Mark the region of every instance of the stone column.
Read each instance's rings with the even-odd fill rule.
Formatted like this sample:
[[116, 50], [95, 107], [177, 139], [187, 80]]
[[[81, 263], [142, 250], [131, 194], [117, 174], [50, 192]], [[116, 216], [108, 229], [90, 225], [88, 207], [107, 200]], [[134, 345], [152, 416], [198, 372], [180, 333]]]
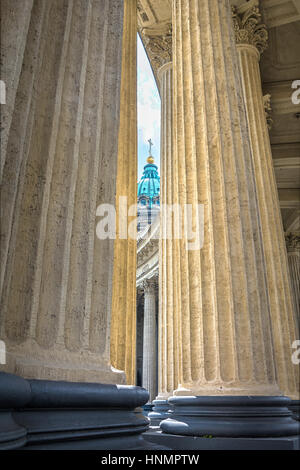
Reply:
[[[172, 259], [172, 251], [173, 247], [172, 242], [168, 237], [168, 230], [172, 229], [172, 219], [170, 220], [167, 206], [173, 204], [172, 173], [173, 148], [172, 141], [172, 97], [173, 83], [172, 62], [168, 62], [159, 69], [158, 74], [160, 83], [161, 105], [161, 201], [160, 224], [161, 228], [159, 270], [160, 289], [159, 302], [159, 322], [160, 326], [159, 335], [159, 394], [158, 399], [163, 399], [169, 396], [177, 386], [177, 345], [175, 325], [176, 312], [175, 310], [177, 291], [174, 286], [176, 272], [173, 272]], [[168, 221], [171, 223], [168, 227]]]
[[[288, 233], [285, 237], [290, 276], [291, 288], [295, 307], [296, 317], [296, 322], [299, 332], [300, 320], [300, 236], [299, 232], [297, 233]], [[293, 417], [300, 422], [300, 399], [294, 399], [291, 404], [290, 409], [293, 413]], [[294, 348], [292, 352], [297, 352]]]
[[290, 233], [285, 236], [289, 268], [291, 282], [292, 292], [294, 297], [295, 307], [298, 323], [299, 325], [300, 319], [300, 233]]
[[2, 179], [2, 173], [6, 158], [6, 153], [9, 130], [10, 130], [13, 113], [19, 81], [21, 73], [24, 53], [33, 4], [33, 0], [25, 0], [21, 2], [18, 0], [3, 0], [1, 3], [1, 17], [6, 19], [1, 23], [1, 78], [6, 86], [6, 102], [5, 106], [1, 106], [1, 144], [0, 182]]
[[149, 393], [149, 401], [151, 402], [155, 398], [157, 390], [157, 381], [156, 377], [157, 373], [156, 336], [156, 283], [154, 279], [143, 281], [144, 297], [144, 318], [143, 341], [143, 366], [142, 385]]
[[259, 214], [260, 218], [262, 243], [265, 261], [267, 288], [269, 294], [270, 314], [274, 353], [274, 358], [279, 386], [285, 395], [295, 398], [298, 392], [298, 387], [295, 381], [295, 367], [291, 361], [292, 343], [297, 337], [293, 301], [290, 287], [287, 257], [279, 203], [278, 193], [273, 166], [270, 142], [265, 110], [265, 98], [263, 97], [259, 64], [260, 56], [267, 46], [267, 40], [268, 36], [266, 27], [261, 21], [261, 16], [258, 6], [258, 0], [253, 0], [233, 9], [233, 21], [238, 52], [244, 98], [246, 107], [250, 136], [253, 166]]
[[158, 322], [159, 326], [158, 333], [158, 397], [153, 401], [154, 407], [149, 416], [153, 424], [159, 424], [161, 420], [166, 417], [166, 413], [169, 408], [167, 400], [177, 386], [178, 350], [178, 331], [176, 327], [177, 309], [177, 289], [172, 286], [178, 271], [173, 272], [172, 257], [173, 243], [166, 237], [169, 229], [167, 221], [171, 219], [166, 206], [173, 203], [172, 169], [173, 151], [173, 138], [172, 117], [173, 95], [172, 45], [172, 24], [168, 24], [154, 36], [154, 31], [142, 30], [146, 36], [145, 41], [147, 45], [147, 50], [154, 65], [160, 91], [161, 103], [161, 144], [160, 167], [161, 180], [160, 199], [161, 205], [160, 218], [159, 267], [159, 313]]
[[[173, 0], [173, 33], [174, 113], [173, 117], [174, 135], [174, 171], [177, 175], [180, 206], [190, 204], [193, 208], [193, 230], [200, 231], [197, 204], [204, 205], [204, 245], [190, 250], [185, 236], [180, 241], [180, 256], [173, 260], [173, 266], [180, 266], [180, 299], [181, 305], [179, 326], [182, 347], [179, 372], [179, 384], [169, 402], [174, 405], [173, 419], [163, 421], [161, 427], [164, 432], [199, 435], [208, 434], [215, 436], [248, 436], [251, 428], [252, 435], [258, 436], [276, 433], [270, 424], [273, 417], [283, 435], [295, 433], [297, 423], [291, 419], [287, 406], [289, 399], [281, 396], [276, 377], [276, 365], [273, 348], [271, 313], [271, 298], [275, 293], [268, 290], [266, 279], [266, 256], [263, 245], [263, 235], [252, 153], [243, 96], [229, 0]], [[267, 420], [259, 426], [255, 423], [257, 412]], [[296, 390], [295, 376], [291, 375], [291, 389]], [[187, 228], [182, 217], [182, 233]], [[288, 342], [290, 338], [284, 335], [283, 341]]]
[[[120, 370], [125, 370], [127, 383], [134, 384], [136, 379], [136, 251], [136, 227], [137, 209], [129, 214], [128, 210], [133, 205], [137, 205], [137, 4], [136, 0], [124, 0], [124, 28], [123, 32], [121, 93], [120, 120], [118, 147], [117, 189], [116, 195], [117, 225], [114, 258], [112, 315], [111, 348], [111, 361], [113, 366]], [[126, 223], [131, 226], [131, 236], [126, 228]], [[121, 218], [125, 224], [122, 230], [119, 223]], [[119, 204], [121, 200], [126, 201], [121, 209]], [[127, 221], [127, 212], [129, 216]]]
[[115, 204], [122, 42], [123, 2], [104, 0], [40, 0], [26, 3], [22, 27], [10, 17], [3, 17], [3, 24], [11, 25], [12, 49], [18, 49], [19, 54], [11, 54], [9, 49], [2, 59], [9, 62], [9, 67], [20, 72], [11, 75], [15, 90], [6, 130], [7, 140], [1, 199], [1, 219], [6, 221], [1, 226], [2, 287], [0, 337], [6, 344], [8, 362], [2, 369], [29, 378], [96, 382], [124, 383], [124, 373], [113, 371], [110, 365], [110, 320], [112, 289], [113, 239], [100, 240], [96, 235], [96, 209], [102, 203]]

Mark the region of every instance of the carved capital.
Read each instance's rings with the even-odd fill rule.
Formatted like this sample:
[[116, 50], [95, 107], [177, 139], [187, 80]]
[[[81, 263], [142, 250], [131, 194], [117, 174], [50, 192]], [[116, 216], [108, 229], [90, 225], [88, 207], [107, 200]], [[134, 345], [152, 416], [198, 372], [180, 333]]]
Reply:
[[291, 252], [299, 252], [300, 254], [300, 234], [290, 233], [289, 233], [285, 235], [285, 237], [286, 245], [288, 253]]
[[250, 5], [248, 9], [240, 10], [234, 6], [232, 8], [233, 22], [235, 34], [236, 42], [238, 44], [248, 44], [256, 47], [260, 54], [267, 48], [268, 34], [267, 29], [265, 24], [261, 23], [261, 15], [258, 7], [256, 6]]
[[144, 291], [145, 294], [150, 294], [155, 295], [156, 291], [156, 280], [151, 278], [152, 279], [147, 279], [142, 282], [142, 287]]
[[153, 29], [147, 28], [143, 28], [140, 32], [152, 66], [156, 71], [165, 64], [172, 61], [172, 25], [169, 23], [156, 31]]

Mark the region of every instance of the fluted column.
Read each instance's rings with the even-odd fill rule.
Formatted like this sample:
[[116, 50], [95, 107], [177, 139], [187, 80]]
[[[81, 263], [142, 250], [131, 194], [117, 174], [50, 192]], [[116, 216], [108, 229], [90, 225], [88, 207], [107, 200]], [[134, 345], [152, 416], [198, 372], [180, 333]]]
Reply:
[[261, 83], [259, 64], [260, 56], [267, 46], [268, 33], [266, 27], [261, 20], [261, 16], [258, 6], [258, 1], [253, 0], [233, 10], [233, 21], [236, 39], [244, 95], [250, 134], [251, 147], [253, 158], [253, 167], [261, 229], [262, 245], [265, 259], [267, 290], [269, 294], [270, 314], [274, 353], [274, 359], [279, 387], [288, 396], [296, 398], [298, 391], [295, 366], [291, 360], [292, 349], [291, 345], [298, 336], [295, 321], [294, 307], [290, 285], [285, 243], [280, 211], [278, 194], [274, 172], [270, 142]]
[[155, 398], [157, 390], [157, 383], [156, 376], [157, 372], [156, 333], [156, 283], [154, 279], [143, 281], [144, 297], [144, 318], [143, 341], [143, 363], [142, 386], [149, 391], [149, 401], [151, 402]]
[[173, 271], [172, 258], [172, 251], [174, 248], [172, 242], [168, 236], [168, 230], [170, 235], [172, 230], [172, 213], [169, 212], [169, 208], [173, 203], [173, 185], [172, 180], [173, 176], [172, 167], [173, 156], [172, 131], [172, 107], [173, 79], [172, 62], [167, 62], [158, 71], [158, 76], [160, 83], [161, 109], [161, 201], [160, 224], [161, 228], [159, 268], [160, 291], [159, 298], [159, 394], [158, 399], [164, 398], [170, 395], [177, 386], [178, 347], [176, 323], [177, 291], [175, 284], [177, 271]]
[[1, 106], [1, 144], [0, 181], [1, 183], [3, 169], [6, 158], [8, 136], [11, 125], [16, 96], [24, 57], [24, 53], [33, 4], [33, 0], [25, 0], [21, 2], [18, 0], [3, 0], [1, 3], [1, 17], [6, 19], [1, 23], [1, 80], [3, 80], [6, 86], [6, 102], [5, 106]]
[[[20, 74], [14, 73], [15, 98], [11, 100], [13, 112], [8, 121], [6, 153], [1, 194], [1, 234], [2, 284], [0, 338], [6, 343], [8, 363], [2, 369], [27, 377], [77, 381], [124, 382], [124, 373], [112, 370], [110, 363], [110, 321], [112, 290], [113, 239], [100, 240], [96, 235], [96, 208], [103, 203], [114, 205], [115, 201], [122, 45], [123, 1], [102, 0], [35, 0], [31, 5], [27, 0], [22, 26], [10, 18], [2, 18], [4, 24], [16, 29], [9, 33], [20, 53], [15, 55], [16, 64], [11, 66]], [[22, 59], [19, 37], [19, 31], [25, 43]], [[12, 60], [10, 54], [2, 60]]]
[[298, 326], [300, 322], [300, 233], [288, 233], [285, 238], [287, 251], [288, 260], [292, 291], [293, 297], [294, 295], [295, 308], [297, 316]]
[[154, 402], [154, 407], [149, 416], [153, 424], [158, 424], [165, 416], [169, 406], [166, 400], [177, 386], [178, 350], [178, 330], [176, 326], [177, 310], [177, 295], [178, 291], [174, 285], [175, 277], [178, 272], [173, 269], [172, 260], [172, 254], [173, 246], [171, 241], [168, 237], [168, 231], [173, 228], [167, 225], [169, 220], [172, 225], [172, 219], [167, 208], [167, 204], [172, 204], [173, 198], [173, 188], [172, 183], [173, 173], [172, 168], [173, 150], [173, 129], [172, 122], [173, 88], [172, 45], [172, 24], [166, 24], [164, 32], [156, 36], [150, 36], [146, 38], [147, 48], [158, 77], [161, 101], [161, 134], [160, 167], [161, 186], [160, 191], [160, 230], [159, 253], [159, 305], [158, 328], [158, 395]]
[[[280, 292], [269, 290], [265, 275], [267, 262], [263, 241], [265, 235], [262, 226], [253, 159], [240, 78], [239, 66], [229, 0], [173, 0], [174, 140], [174, 170], [177, 174], [180, 205], [191, 204], [194, 210], [193, 228], [199, 230], [199, 219], [195, 216], [197, 204], [204, 204], [204, 243], [201, 249], [188, 250], [185, 237], [180, 240], [180, 255], [175, 264], [180, 266], [180, 289], [181, 305], [179, 326], [181, 334], [182, 351], [179, 384], [175, 395], [273, 395], [281, 394], [276, 378], [277, 363], [273, 353], [273, 324], [270, 319], [273, 296], [280, 296]], [[290, 338], [283, 334], [282, 339], [287, 344]], [[287, 318], [283, 325], [288, 329]]]
[[[135, 226], [136, 212], [130, 213], [127, 222], [131, 227], [131, 235], [128, 236], [128, 231], [119, 225], [120, 217], [125, 223], [129, 208], [137, 203], [137, 77], [137, 0], [124, 0], [124, 20], [122, 54], [121, 102], [120, 107], [120, 122], [118, 146], [117, 190], [116, 195], [117, 223], [114, 256], [113, 289], [112, 318], [111, 345], [111, 360], [114, 367], [121, 370], [125, 370], [127, 383], [134, 384], [136, 379], [136, 289], [136, 236], [132, 233], [138, 230]], [[127, 198], [123, 209], [119, 207], [120, 198]]]

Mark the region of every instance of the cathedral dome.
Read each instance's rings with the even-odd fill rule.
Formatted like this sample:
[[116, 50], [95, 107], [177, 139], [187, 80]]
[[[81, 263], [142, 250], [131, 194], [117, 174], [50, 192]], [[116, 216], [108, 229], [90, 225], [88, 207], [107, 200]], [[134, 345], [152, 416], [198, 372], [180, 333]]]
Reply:
[[138, 184], [138, 203], [149, 206], [155, 205], [159, 205], [160, 183], [160, 178], [158, 174], [158, 167], [154, 163], [154, 158], [150, 155], [147, 160], [147, 163], [144, 167], [144, 171], [139, 183]]

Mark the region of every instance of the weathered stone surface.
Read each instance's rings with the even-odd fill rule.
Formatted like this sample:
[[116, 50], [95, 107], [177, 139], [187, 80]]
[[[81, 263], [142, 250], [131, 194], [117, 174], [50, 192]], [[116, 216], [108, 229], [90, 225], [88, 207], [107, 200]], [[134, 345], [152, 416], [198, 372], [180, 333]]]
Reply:
[[[265, 112], [259, 65], [260, 54], [267, 47], [267, 34], [265, 25], [261, 22], [261, 17], [258, 7], [244, 5], [242, 14], [236, 11], [233, 16], [245, 103], [249, 128], [255, 181], [264, 257], [269, 304], [274, 357], [279, 387], [284, 394], [294, 399], [299, 396], [299, 369], [291, 360], [292, 344], [298, 337], [296, 318], [290, 284], [287, 257], [277, 189], [274, 172], [270, 142]], [[249, 34], [244, 34], [245, 27]]]
[[[11, 126], [14, 108], [16, 104], [16, 99], [19, 82], [21, 76], [23, 60], [26, 59], [25, 53], [26, 39], [29, 29], [32, 8], [35, 0], [25, 0], [21, 2], [18, 0], [3, 0], [1, 3], [1, 15], [2, 19], [1, 26], [1, 79], [5, 83], [6, 89], [6, 104], [1, 107], [1, 151], [0, 174], [0, 181], [2, 180], [3, 168], [6, 160], [8, 139], [9, 133]], [[36, 30], [36, 36], [38, 37], [40, 31]]]
[[[204, 244], [201, 250], [186, 251], [185, 240], [180, 240], [180, 256], [173, 259], [174, 266], [180, 262], [180, 305], [179, 324], [181, 352], [177, 395], [280, 395], [276, 374], [278, 358], [273, 355], [272, 322], [269, 316], [273, 297], [278, 291], [272, 291], [265, 278], [266, 256], [264, 245], [266, 238], [261, 222], [256, 175], [254, 170], [250, 136], [248, 128], [229, 1], [203, 0], [194, 1], [173, 0], [173, 23], [174, 45], [173, 53], [174, 93], [174, 148], [173, 171], [177, 174], [179, 203], [204, 204]], [[286, 318], [281, 326], [288, 326]]]
[[[118, 153], [116, 206], [117, 217], [114, 256], [112, 312], [111, 347], [111, 362], [114, 367], [121, 370], [125, 370], [127, 383], [134, 384], [136, 380], [136, 254], [136, 238], [132, 237], [137, 228], [135, 224], [131, 237], [122, 238], [119, 225], [119, 197], [127, 197], [126, 207], [127, 213], [122, 213], [120, 217], [126, 217], [130, 206], [137, 204], [137, 66], [136, 50], [137, 46], [137, 7], [136, 0], [124, 0], [124, 29], [123, 36], [120, 117], [120, 123], [118, 145]], [[128, 226], [136, 221], [137, 214], [131, 212], [127, 220]]]
[[26, 2], [21, 12], [17, 4], [14, 16], [9, 16], [11, 4], [5, 3], [3, 23], [9, 31], [10, 48], [4, 48], [7, 77], [13, 84], [9, 101], [9, 120], [5, 121], [7, 136], [1, 197], [1, 217], [6, 223], [1, 225], [2, 287], [0, 338], [5, 341], [7, 350], [7, 364], [0, 368], [30, 378], [61, 379], [75, 381], [125, 382], [124, 373], [112, 370], [110, 363], [110, 323], [112, 288], [113, 240], [99, 240], [96, 236], [96, 207], [102, 203], [115, 204], [122, 48], [123, 1], [93, 0], [59, 0]]

